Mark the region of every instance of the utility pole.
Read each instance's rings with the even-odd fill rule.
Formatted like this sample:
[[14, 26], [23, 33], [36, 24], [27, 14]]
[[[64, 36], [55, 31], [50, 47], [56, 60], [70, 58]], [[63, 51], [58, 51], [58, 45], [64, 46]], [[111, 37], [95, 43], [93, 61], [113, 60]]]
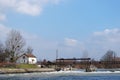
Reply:
[[115, 52], [113, 53], [114, 57], [114, 65], [113, 63], [115, 69], [116, 67], [116, 56]]
[[55, 67], [57, 70], [57, 65], [58, 53], [58, 49], [56, 49], [56, 62]]
[[58, 49], [56, 49], [56, 59], [58, 59]]

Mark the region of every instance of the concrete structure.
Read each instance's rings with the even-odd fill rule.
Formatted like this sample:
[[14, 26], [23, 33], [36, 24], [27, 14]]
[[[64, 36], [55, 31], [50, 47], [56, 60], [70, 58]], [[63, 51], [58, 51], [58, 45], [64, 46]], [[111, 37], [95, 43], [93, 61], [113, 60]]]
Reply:
[[37, 59], [33, 54], [29, 53], [28, 54], [24, 54], [19, 57], [18, 56], [17, 63], [19, 63], [32, 64], [36, 64], [37, 63]]

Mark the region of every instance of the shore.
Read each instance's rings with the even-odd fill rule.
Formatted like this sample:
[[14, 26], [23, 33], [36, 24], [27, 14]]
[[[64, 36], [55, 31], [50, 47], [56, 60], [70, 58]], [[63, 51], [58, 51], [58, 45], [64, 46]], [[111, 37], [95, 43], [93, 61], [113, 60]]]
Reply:
[[8, 74], [21, 73], [27, 73], [40, 72], [52, 72], [56, 70], [52, 68], [43, 68], [31, 69], [11, 69], [5, 68], [1, 68], [0, 70], [0, 74]]

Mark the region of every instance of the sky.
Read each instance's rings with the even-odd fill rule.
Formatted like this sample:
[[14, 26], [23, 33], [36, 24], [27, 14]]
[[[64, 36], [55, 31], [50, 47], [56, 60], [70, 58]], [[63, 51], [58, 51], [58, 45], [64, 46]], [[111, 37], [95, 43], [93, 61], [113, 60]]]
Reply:
[[56, 50], [58, 50], [58, 58], [72, 58], [76, 57], [77, 58], [90, 57], [99, 60], [108, 50], [112, 50], [116, 52], [119, 57], [120, 55], [120, 22], [120, 0], [0, 0], [0, 40], [4, 42], [7, 36], [8, 32], [12, 29], [19, 31], [22, 35], [26, 41], [26, 46], [30, 46], [34, 49], [33, 53], [38, 59], [39, 60], [45, 59], [52, 60], [56, 59]]

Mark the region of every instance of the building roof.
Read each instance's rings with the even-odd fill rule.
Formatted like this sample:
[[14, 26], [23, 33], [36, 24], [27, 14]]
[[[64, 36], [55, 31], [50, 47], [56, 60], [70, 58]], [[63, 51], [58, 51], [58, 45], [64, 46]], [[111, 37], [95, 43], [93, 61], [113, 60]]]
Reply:
[[19, 58], [23, 56], [24, 55], [28, 57], [36, 58], [36, 56], [35, 56], [31, 53], [26, 53], [28, 54], [23, 54], [17, 58]]
[[26, 55], [27, 57], [31, 57], [36, 58], [33, 54], [29, 53], [27, 54], [23, 54]]

